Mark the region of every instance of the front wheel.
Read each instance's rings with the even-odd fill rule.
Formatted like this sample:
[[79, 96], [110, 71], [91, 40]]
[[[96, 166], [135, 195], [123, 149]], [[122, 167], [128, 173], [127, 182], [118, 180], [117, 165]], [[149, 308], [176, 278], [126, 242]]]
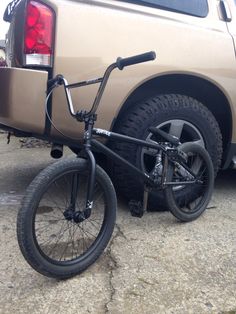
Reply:
[[181, 182], [192, 181], [194, 179], [188, 171], [182, 166], [177, 163], [176, 164], [169, 162], [167, 171], [166, 182], [177, 182], [180, 189], [184, 190], [180, 198], [173, 186], [167, 186], [164, 191], [165, 198], [170, 212], [178, 219], [185, 222], [191, 221], [199, 217], [205, 210], [211, 198], [213, 190], [214, 180], [214, 171], [211, 159], [206, 150], [198, 144], [194, 143], [185, 143], [177, 148], [185, 153], [187, 157], [186, 164], [187, 166], [195, 176], [195, 183], [187, 185], [181, 184]]
[[111, 181], [105, 172], [98, 165], [96, 168], [96, 178], [94, 190], [93, 207], [90, 216], [85, 219], [77, 219], [76, 213], [80, 213], [86, 208], [86, 201], [89, 169], [87, 161], [79, 158], [71, 158], [66, 160], [62, 160], [51, 165], [42, 171], [32, 182], [28, 188], [17, 218], [17, 233], [19, 246], [27, 262], [37, 271], [45, 276], [63, 279], [71, 277], [83, 271], [97, 259], [106, 247], [112, 235], [114, 227], [116, 215], [116, 195]]

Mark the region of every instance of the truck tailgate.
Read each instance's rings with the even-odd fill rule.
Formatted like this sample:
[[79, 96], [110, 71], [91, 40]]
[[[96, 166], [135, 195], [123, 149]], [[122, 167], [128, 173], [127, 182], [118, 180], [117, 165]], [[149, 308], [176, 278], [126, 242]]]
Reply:
[[10, 68], [0, 68], [0, 124], [12, 128], [32, 133], [43, 134], [45, 126], [45, 110], [44, 106], [46, 93], [47, 79], [48, 73], [45, 71], [39, 71], [26, 69]]

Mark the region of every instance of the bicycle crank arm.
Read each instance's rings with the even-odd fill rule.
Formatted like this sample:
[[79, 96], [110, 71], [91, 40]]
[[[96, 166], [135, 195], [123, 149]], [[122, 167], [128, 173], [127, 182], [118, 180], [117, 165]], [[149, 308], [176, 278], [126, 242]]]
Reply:
[[195, 181], [185, 181], [181, 182], [183, 181], [179, 182], [166, 182], [162, 185], [167, 186], [176, 186], [185, 185], [189, 185], [197, 183], [202, 183], [204, 182], [197, 180], [193, 180]]

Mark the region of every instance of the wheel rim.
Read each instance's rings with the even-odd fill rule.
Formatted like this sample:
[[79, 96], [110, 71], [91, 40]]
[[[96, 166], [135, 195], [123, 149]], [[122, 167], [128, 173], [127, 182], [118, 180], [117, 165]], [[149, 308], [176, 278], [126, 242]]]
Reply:
[[[167, 133], [175, 136], [179, 139], [181, 143], [190, 142], [194, 142], [199, 144], [200, 146], [205, 147], [204, 139], [199, 130], [191, 123], [187, 121], [179, 119], [171, 119], [157, 125], [156, 128], [163, 130]], [[155, 157], [156, 151], [152, 149], [143, 148], [141, 152], [141, 168], [145, 173], [149, 174], [152, 170], [155, 164]], [[153, 134], [150, 132], [146, 138], [147, 141], [153, 141]], [[184, 188], [181, 186], [176, 186], [174, 189], [175, 191]], [[163, 142], [163, 138], [159, 138], [157, 139]]]
[[[43, 256], [52, 263], [62, 265], [74, 264], [84, 259], [95, 250], [99, 242], [104, 231], [105, 226], [104, 221], [107, 208], [103, 191], [98, 182], [96, 182], [94, 196], [94, 204], [91, 216], [81, 223], [76, 223], [72, 220], [67, 220], [64, 215], [64, 211], [69, 208], [71, 191], [70, 193], [71, 176], [79, 173], [70, 171], [55, 179], [45, 190], [35, 211], [35, 216], [33, 228], [35, 244]], [[76, 210], [81, 210], [85, 209], [87, 190], [86, 174], [84, 177], [80, 172], [81, 179], [76, 204]]]

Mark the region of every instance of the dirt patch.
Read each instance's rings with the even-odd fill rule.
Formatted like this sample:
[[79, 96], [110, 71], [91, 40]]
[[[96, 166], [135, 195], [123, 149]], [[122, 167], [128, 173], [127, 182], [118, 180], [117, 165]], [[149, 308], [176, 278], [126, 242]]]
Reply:
[[47, 147], [51, 147], [51, 144], [47, 141], [42, 140], [34, 138], [22, 138], [18, 141], [20, 141], [20, 148], [34, 148]]

